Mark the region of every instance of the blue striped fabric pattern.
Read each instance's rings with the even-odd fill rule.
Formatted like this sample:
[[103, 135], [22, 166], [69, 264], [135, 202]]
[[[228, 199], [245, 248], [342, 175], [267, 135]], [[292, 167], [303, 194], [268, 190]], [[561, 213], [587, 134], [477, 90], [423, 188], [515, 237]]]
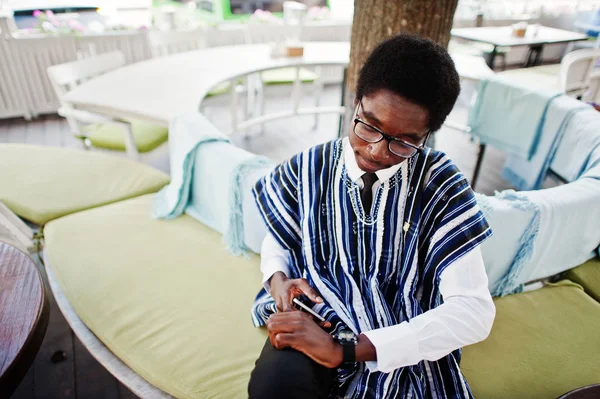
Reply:
[[[280, 165], [256, 184], [254, 191], [256, 202], [269, 231], [290, 256], [290, 277], [307, 279], [321, 294], [325, 303], [313, 306], [314, 310], [331, 322], [336, 332], [343, 327], [352, 329], [356, 334], [401, 323], [442, 304], [438, 281], [443, 270], [491, 235], [491, 231], [476, 201], [468, 182], [455, 165], [443, 153], [428, 149], [403, 163], [397, 173], [379, 186], [374, 194], [371, 212], [366, 214], [361, 203], [359, 186], [349, 178], [343, 160], [343, 141], [338, 139], [306, 150]], [[345, 365], [337, 370], [337, 381], [330, 397], [371, 398], [468, 398], [472, 397], [469, 386], [459, 369], [460, 351], [456, 351], [437, 361], [425, 361], [387, 373], [371, 371], [363, 364]], [[276, 309], [272, 297], [263, 289], [258, 295], [252, 310], [253, 323], [261, 327]]]

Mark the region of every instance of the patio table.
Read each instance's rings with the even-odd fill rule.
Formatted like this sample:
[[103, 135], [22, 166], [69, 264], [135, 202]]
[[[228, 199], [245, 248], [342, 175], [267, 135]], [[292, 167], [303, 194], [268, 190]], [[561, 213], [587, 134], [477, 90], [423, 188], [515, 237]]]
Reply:
[[[240, 79], [250, 74], [278, 68], [317, 66], [346, 66], [349, 61], [350, 44], [346, 42], [312, 42], [304, 44], [304, 54], [300, 57], [271, 57], [271, 47], [267, 44], [224, 46], [185, 52], [135, 63], [107, 73], [82, 84], [71, 91], [64, 97], [65, 101], [78, 109], [127, 120], [142, 120], [165, 126], [178, 114], [191, 111], [198, 111], [204, 98], [214, 87], [225, 81], [231, 81], [233, 85]], [[298, 114], [335, 113], [343, 113], [343, 107], [337, 106], [321, 107], [295, 108], [290, 111], [256, 117], [239, 123], [235, 112], [232, 112], [232, 128], [234, 132], [266, 121]], [[232, 90], [232, 109], [237, 108], [236, 90]]]
[[488, 64], [492, 69], [498, 47], [508, 47], [529, 46], [529, 52], [523, 67], [535, 66], [540, 63], [544, 45], [551, 44], [587, 40], [587, 35], [580, 33], [537, 25], [530, 25], [528, 28], [524, 37], [516, 37], [512, 35], [512, 27], [508, 26], [502, 27], [492, 27], [460, 28], [452, 29], [451, 34], [454, 37], [470, 41], [491, 44], [493, 48], [488, 59]]
[[[214, 87], [225, 81], [236, 83], [241, 78], [250, 74], [278, 68], [316, 66], [347, 66], [349, 62], [350, 42], [306, 42], [304, 46], [304, 55], [300, 57], [272, 57], [270, 45], [264, 44], [228, 46], [209, 48], [176, 54], [131, 64], [87, 81], [66, 94], [64, 100], [75, 108], [125, 120], [141, 120], [167, 127], [170, 120], [181, 113], [199, 110], [203, 100]], [[271, 120], [301, 114], [335, 113], [343, 114], [345, 108], [338, 106], [305, 107], [256, 117], [241, 122], [237, 120], [236, 112], [232, 112], [232, 133]], [[480, 57], [471, 57], [455, 54], [454, 59], [460, 76], [466, 79], [476, 80], [491, 74]], [[232, 95], [232, 111], [238, 106], [234, 89]]]

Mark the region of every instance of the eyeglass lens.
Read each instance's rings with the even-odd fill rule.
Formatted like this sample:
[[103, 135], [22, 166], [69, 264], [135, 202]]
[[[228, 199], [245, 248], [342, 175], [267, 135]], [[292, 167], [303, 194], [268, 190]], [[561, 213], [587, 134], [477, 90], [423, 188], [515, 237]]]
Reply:
[[[383, 139], [383, 135], [379, 132], [373, 129], [361, 121], [359, 120], [354, 123], [354, 133], [360, 138], [368, 142], [373, 143], [379, 142]], [[389, 150], [396, 155], [403, 157], [410, 157], [417, 153], [417, 149], [413, 148], [406, 145], [400, 141], [394, 140], [389, 140]]]

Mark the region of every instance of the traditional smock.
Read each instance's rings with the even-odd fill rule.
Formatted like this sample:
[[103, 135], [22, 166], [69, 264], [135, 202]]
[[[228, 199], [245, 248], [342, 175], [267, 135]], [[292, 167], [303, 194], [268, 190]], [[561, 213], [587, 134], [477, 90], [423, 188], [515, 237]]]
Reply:
[[[289, 251], [290, 278], [306, 278], [319, 292], [325, 302], [312, 307], [338, 330], [345, 326], [357, 334], [402, 323], [440, 305], [442, 301], [439, 289], [440, 276], [444, 269], [479, 245], [491, 232], [466, 179], [443, 153], [427, 149], [404, 162], [395, 174], [376, 188], [370, 213], [366, 213], [361, 202], [359, 185], [350, 179], [343, 160], [343, 140], [337, 140], [306, 150], [280, 165], [257, 183], [254, 192], [258, 206], [269, 231], [281, 246]], [[459, 369], [460, 351], [456, 351], [437, 361], [423, 361], [414, 366], [400, 368], [388, 373], [371, 371], [362, 364], [345, 365], [337, 370], [337, 384], [330, 396], [386, 398], [391, 397], [418, 397], [462, 398], [472, 396], [467, 383]], [[261, 326], [276, 309], [274, 299], [263, 289], [259, 294], [253, 308], [254, 325]]]

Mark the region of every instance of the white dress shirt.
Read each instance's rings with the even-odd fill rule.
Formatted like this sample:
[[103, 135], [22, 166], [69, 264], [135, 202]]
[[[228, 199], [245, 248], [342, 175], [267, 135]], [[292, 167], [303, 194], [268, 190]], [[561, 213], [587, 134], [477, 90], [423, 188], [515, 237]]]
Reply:
[[[416, 364], [423, 360], [435, 361], [464, 346], [484, 340], [490, 332], [495, 315], [495, 307], [488, 288], [488, 281], [480, 248], [478, 246], [445, 269], [440, 276], [440, 291], [445, 303], [408, 321], [392, 326], [363, 332], [376, 348], [377, 360], [366, 362], [368, 368], [372, 371], [390, 372], [395, 369]], [[261, 269], [264, 287], [270, 292], [269, 280], [275, 272], [280, 271], [289, 276], [289, 258], [287, 250], [281, 247], [272, 235], [267, 234], [262, 244], [261, 253]], [[365, 172], [358, 167], [347, 138], [344, 141], [344, 161], [349, 177], [358, 184], [362, 185], [361, 177]], [[387, 169], [376, 172], [378, 180], [373, 186], [373, 190], [396, 173], [400, 165], [396, 165]]]

